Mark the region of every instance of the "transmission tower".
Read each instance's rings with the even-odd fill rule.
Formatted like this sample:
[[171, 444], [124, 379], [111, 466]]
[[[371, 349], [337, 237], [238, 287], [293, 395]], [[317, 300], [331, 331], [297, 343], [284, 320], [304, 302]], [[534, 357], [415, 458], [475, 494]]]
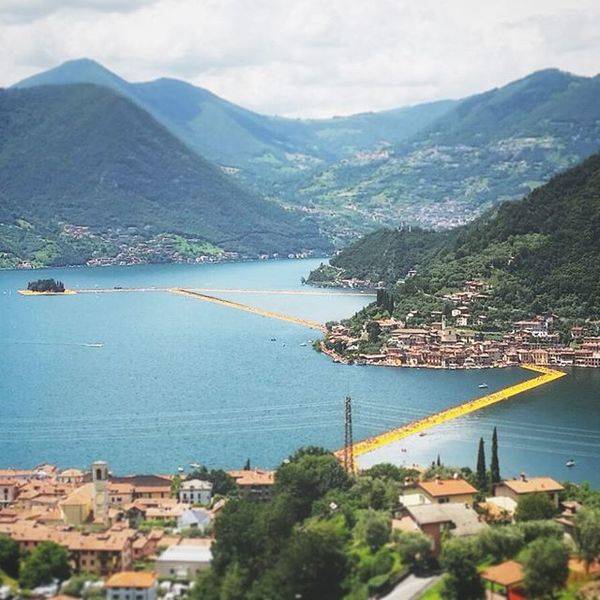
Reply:
[[355, 468], [354, 461], [353, 436], [352, 425], [352, 408], [350, 396], [347, 396], [345, 400], [344, 429], [344, 469], [349, 473], [354, 473]]

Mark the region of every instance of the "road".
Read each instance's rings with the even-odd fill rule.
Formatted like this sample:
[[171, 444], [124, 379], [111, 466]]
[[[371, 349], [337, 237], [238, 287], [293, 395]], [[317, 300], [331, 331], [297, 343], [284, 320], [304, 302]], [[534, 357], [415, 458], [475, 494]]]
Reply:
[[440, 577], [439, 575], [428, 577], [418, 577], [412, 574], [411, 574], [393, 589], [393, 591], [381, 600], [417, 600], [422, 593], [426, 591], [427, 588], [435, 583]]

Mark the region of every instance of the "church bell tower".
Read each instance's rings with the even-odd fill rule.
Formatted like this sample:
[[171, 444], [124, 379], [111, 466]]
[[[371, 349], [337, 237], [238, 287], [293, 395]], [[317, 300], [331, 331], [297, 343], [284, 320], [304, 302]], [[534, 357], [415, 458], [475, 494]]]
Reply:
[[108, 464], [104, 461], [94, 461], [92, 465], [93, 499], [93, 513], [94, 521], [108, 525], [108, 506], [109, 502], [108, 493]]

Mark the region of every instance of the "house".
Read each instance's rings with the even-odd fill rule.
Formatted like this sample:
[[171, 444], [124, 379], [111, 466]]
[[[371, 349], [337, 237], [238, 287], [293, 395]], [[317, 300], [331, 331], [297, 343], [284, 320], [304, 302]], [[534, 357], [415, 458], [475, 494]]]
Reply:
[[84, 483], [85, 477], [85, 473], [78, 469], [73, 468], [64, 470], [58, 474], [56, 478], [59, 483], [68, 484], [80, 485]]
[[177, 527], [179, 530], [186, 529], [196, 529], [203, 532], [207, 530], [212, 521], [212, 513], [207, 510], [199, 508], [192, 508], [183, 512], [177, 521]]
[[179, 500], [186, 503], [207, 505], [210, 504], [212, 497], [212, 490], [213, 486], [211, 482], [197, 479], [192, 479], [181, 482], [179, 493]]
[[550, 477], [540, 477], [528, 478], [522, 473], [519, 479], [510, 480], [506, 480], [495, 486], [494, 496], [502, 496], [512, 498], [516, 503], [522, 497], [529, 494], [540, 493], [547, 493], [554, 505], [558, 508], [559, 504], [559, 493], [564, 490], [563, 486]]
[[249, 470], [241, 470], [229, 471], [228, 474], [235, 479], [240, 497], [248, 498], [263, 501], [269, 500], [272, 496], [272, 492], [275, 481], [275, 472], [270, 470], [255, 469]]
[[507, 600], [523, 600], [527, 597], [522, 587], [524, 576], [522, 565], [516, 561], [510, 560], [485, 569], [480, 575], [486, 587], [486, 600], [492, 600], [496, 598], [507, 598]]
[[429, 481], [419, 481], [413, 486], [407, 488], [401, 493], [399, 501], [406, 506], [410, 505], [427, 504], [459, 503], [472, 505], [477, 491], [473, 486], [466, 481], [460, 478], [446, 479], [437, 478]]
[[205, 544], [196, 544], [186, 543], [178, 545], [173, 545], [167, 548], [156, 560], [156, 570], [159, 577], [174, 579], [191, 580], [196, 576], [197, 572], [208, 569], [212, 560], [212, 554], [209, 540], [202, 540]]
[[18, 481], [15, 479], [4, 478], [0, 478], [0, 507], [5, 506], [12, 503], [16, 500], [18, 493]]
[[152, 572], [143, 572], [126, 571], [116, 574], [110, 577], [105, 584], [106, 592], [106, 600], [156, 600], [158, 587], [156, 574]]
[[[487, 526], [473, 508], [464, 504], [455, 503], [436, 504], [432, 503], [412, 506], [406, 508], [407, 515], [422, 532], [433, 540], [433, 554], [438, 555], [441, 549], [442, 538], [447, 534], [457, 537], [464, 537], [474, 535], [478, 533]], [[402, 530], [411, 525], [405, 521]]]

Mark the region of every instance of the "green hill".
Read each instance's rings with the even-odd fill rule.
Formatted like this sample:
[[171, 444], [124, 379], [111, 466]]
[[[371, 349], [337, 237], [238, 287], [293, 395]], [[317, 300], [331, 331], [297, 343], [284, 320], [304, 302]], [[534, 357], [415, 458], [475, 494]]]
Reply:
[[[501, 326], [515, 319], [549, 311], [569, 319], [600, 318], [600, 174], [600, 154], [595, 154], [580, 165], [558, 175], [520, 201], [504, 203], [467, 225], [449, 233], [424, 233], [408, 239], [405, 232], [396, 231], [371, 234], [342, 252], [335, 260], [335, 265], [344, 267], [346, 276], [390, 275], [385, 279], [395, 292], [397, 315], [403, 318], [409, 310], [420, 309], [423, 316], [433, 308], [444, 309], [443, 295], [461, 290], [466, 280], [481, 279], [490, 284], [489, 298], [480, 300], [473, 308], [474, 312], [486, 312], [491, 323]], [[418, 263], [417, 275], [403, 282], [397, 280]], [[387, 251], [390, 247], [403, 249], [396, 255]]]
[[[98, 85], [64, 85], [0, 91], [0, 240], [1, 264], [8, 266], [23, 259], [32, 259], [35, 264], [79, 263], [95, 256], [114, 253], [137, 245], [146, 253], [148, 244], [182, 244], [188, 237], [197, 245], [250, 254], [326, 249], [328, 245], [320, 236], [316, 228], [296, 214], [239, 187], [227, 176], [188, 148], [146, 112], [123, 96]], [[73, 226], [89, 227], [90, 231], [73, 230]], [[168, 239], [156, 236], [171, 235]]]
[[322, 211], [335, 211], [351, 229], [372, 228], [377, 225], [397, 226], [401, 221], [416, 223], [429, 228], [451, 227], [465, 223], [495, 203], [520, 197], [548, 180], [556, 173], [575, 164], [600, 149], [600, 76], [585, 78], [551, 69], [539, 72], [500, 88], [465, 99], [410, 139], [397, 144], [382, 155], [341, 161], [317, 174], [298, 191], [298, 202]]
[[90, 83], [109, 87], [139, 104], [191, 148], [207, 159], [229, 169], [246, 184], [251, 184], [263, 193], [284, 198], [288, 195], [290, 183], [305, 177], [307, 173], [357, 151], [385, 143], [396, 143], [409, 137], [441, 115], [456, 103], [445, 101], [381, 112], [360, 114], [348, 117], [317, 120], [289, 119], [258, 114], [222, 99], [209, 91], [178, 80], [165, 78], [143, 83], [129, 83], [92, 60], [82, 59], [67, 62], [51, 70], [35, 75], [15, 85], [20, 88], [51, 84]]

